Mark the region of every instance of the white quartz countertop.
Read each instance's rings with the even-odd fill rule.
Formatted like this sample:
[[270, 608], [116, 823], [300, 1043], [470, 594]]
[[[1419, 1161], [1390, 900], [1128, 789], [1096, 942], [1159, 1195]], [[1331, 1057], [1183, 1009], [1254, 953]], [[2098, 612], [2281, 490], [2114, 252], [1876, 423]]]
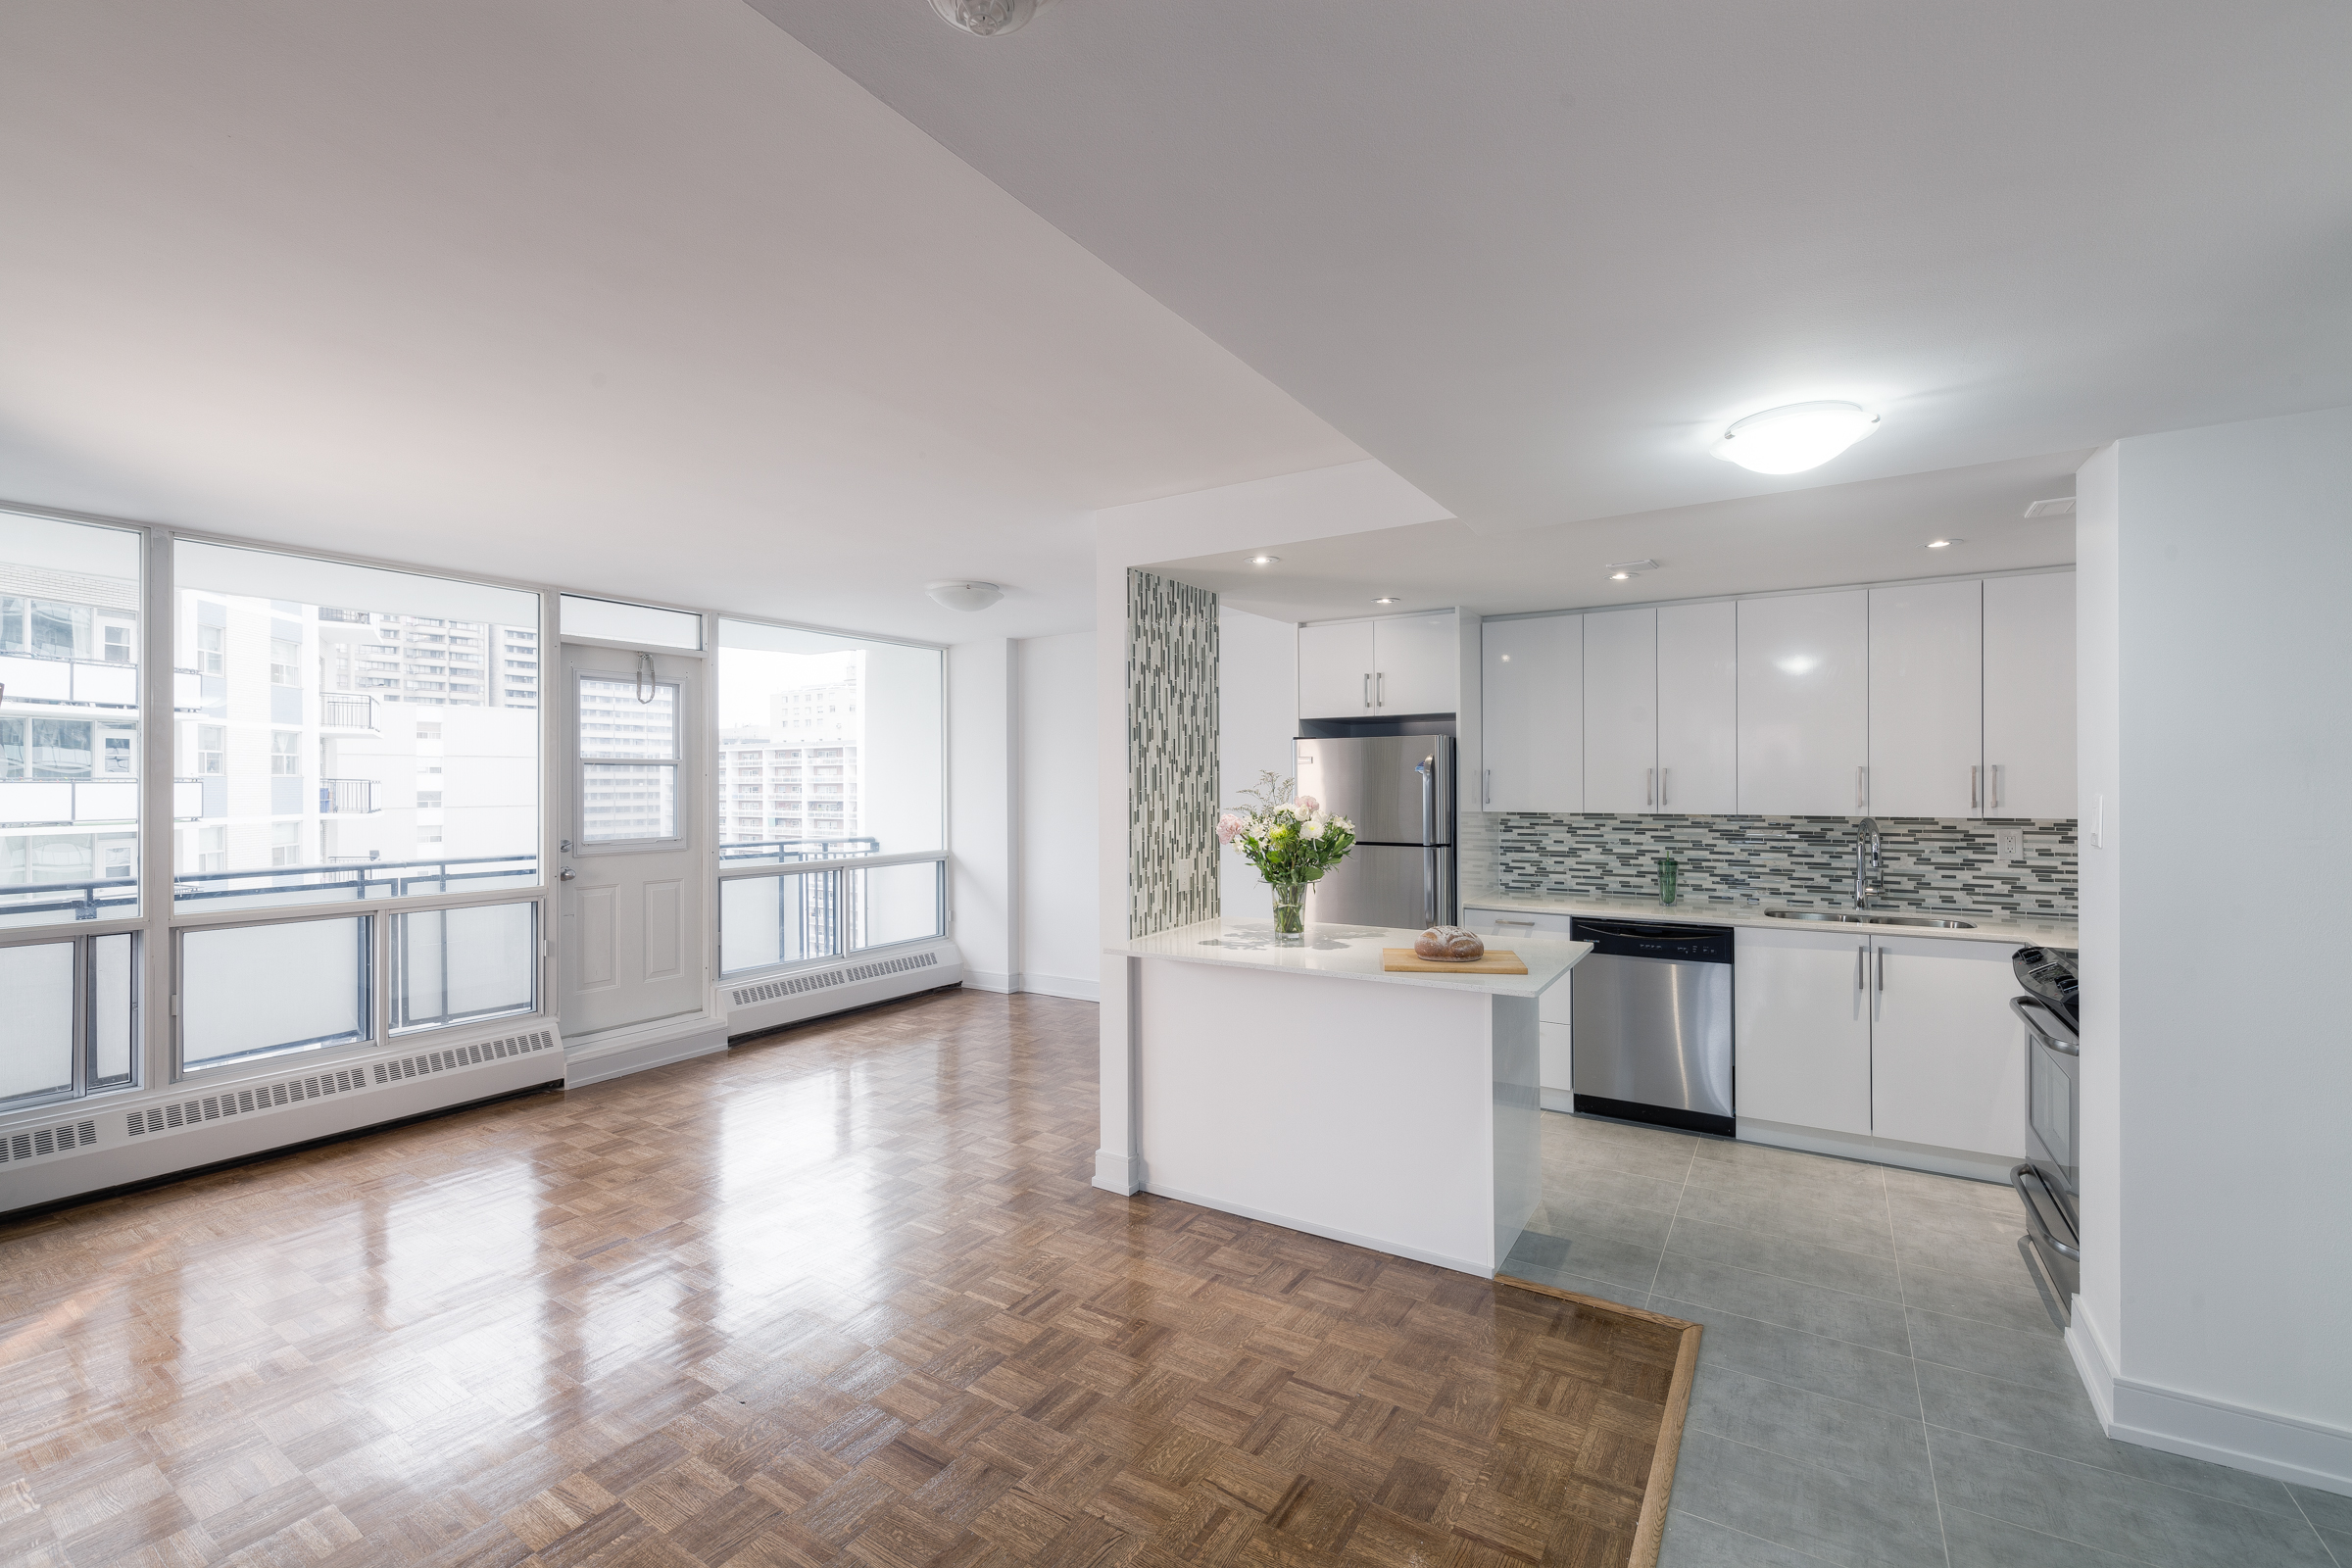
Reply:
[[[1512, 894], [1465, 895], [1461, 898], [1465, 923], [1477, 923], [1472, 910], [1597, 916], [1729, 926], [1820, 931], [1870, 931], [1884, 934], [2072, 948], [2080, 946], [2075, 922], [1941, 908], [1888, 905], [1861, 912], [1874, 915], [1917, 915], [1972, 921], [1969, 929], [1892, 924], [1804, 920], [1773, 917], [1767, 910], [1790, 906], [1773, 903], [1753, 905], [1686, 901], [1665, 906], [1652, 900], [1582, 900]], [[1520, 939], [1514, 934], [1494, 940], [1515, 945]]]
[[1387, 972], [1382, 969], [1384, 948], [1410, 948], [1422, 930], [1309, 923], [1298, 946], [1277, 945], [1271, 921], [1219, 919], [1169, 929], [1109, 950], [1129, 956], [1279, 971], [1317, 977], [1533, 997], [1546, 990], [1592, 951], [1592, 945], [1544, 935], [1514, 936], [1489, 945], [1515, 953], [1528, 966], [1528, 975]]

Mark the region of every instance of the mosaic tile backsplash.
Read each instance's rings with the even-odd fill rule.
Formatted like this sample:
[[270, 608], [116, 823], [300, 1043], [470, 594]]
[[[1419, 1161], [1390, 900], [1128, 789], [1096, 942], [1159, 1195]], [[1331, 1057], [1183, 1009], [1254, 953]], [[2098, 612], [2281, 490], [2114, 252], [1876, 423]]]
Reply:
[[[1681, 903], [1764, 903], [1804, 906], [1847, 906], [1852, 903], [1856, 835], [1854, 819], [1838, 817], [1465, 813], [1462, 819], [1464, 903], [1481, 891], [1547, 896], [1655, 896], [1658, 858], [1677, 859]], [[2074, 920], [2078, 917], [2077, 823], [2073, 820], [2003, 821], [1881, 818], [1883, 901], [1887, 905]], [[2024, 830], [2022, 863], [1996, 864], [1996, 828]]]
[[1129, 935], [1139, 937], [1219, 915], [1217, 821], [1219, 813], [1219, 628], [1215, 594], [1133, 569], [1128, 574], [1127, 630], [1127, 750], [1129, 769]]

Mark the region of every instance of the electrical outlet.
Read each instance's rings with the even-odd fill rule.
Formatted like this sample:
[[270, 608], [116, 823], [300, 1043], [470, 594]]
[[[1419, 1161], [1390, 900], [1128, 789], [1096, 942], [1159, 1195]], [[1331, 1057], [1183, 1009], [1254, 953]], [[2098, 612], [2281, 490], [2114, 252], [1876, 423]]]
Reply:
[[2024, 858], [2024, 830], [2020, 828], [2003, 828], [1995, 830], [1996, 863], [2007, 865], [2022, 864]]

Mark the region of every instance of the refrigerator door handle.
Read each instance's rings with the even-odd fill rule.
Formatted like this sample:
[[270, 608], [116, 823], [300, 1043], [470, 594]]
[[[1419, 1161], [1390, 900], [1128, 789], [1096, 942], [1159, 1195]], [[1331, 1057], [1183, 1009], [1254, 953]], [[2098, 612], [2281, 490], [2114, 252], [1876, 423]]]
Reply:
[[1425, 925], [1439, 924], [1438, 852], [1436, 842], [1436, 795], [1437, 773], [1435, 756], [1427, 756], [1416, 766], [1421, 789], [1424, 906], [1423, 917]]

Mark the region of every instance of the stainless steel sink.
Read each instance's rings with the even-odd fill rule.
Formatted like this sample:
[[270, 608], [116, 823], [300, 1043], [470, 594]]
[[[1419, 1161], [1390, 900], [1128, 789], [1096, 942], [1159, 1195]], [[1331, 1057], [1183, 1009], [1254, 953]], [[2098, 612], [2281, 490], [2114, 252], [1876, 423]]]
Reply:
[[1871, 924], [1952, 929], [1975, 929], [1974, 921], [1914, 915], [1875, 914], [1829, 910], [1773, 909], [1765, 911], [1768, 917], [1807, 921]]

